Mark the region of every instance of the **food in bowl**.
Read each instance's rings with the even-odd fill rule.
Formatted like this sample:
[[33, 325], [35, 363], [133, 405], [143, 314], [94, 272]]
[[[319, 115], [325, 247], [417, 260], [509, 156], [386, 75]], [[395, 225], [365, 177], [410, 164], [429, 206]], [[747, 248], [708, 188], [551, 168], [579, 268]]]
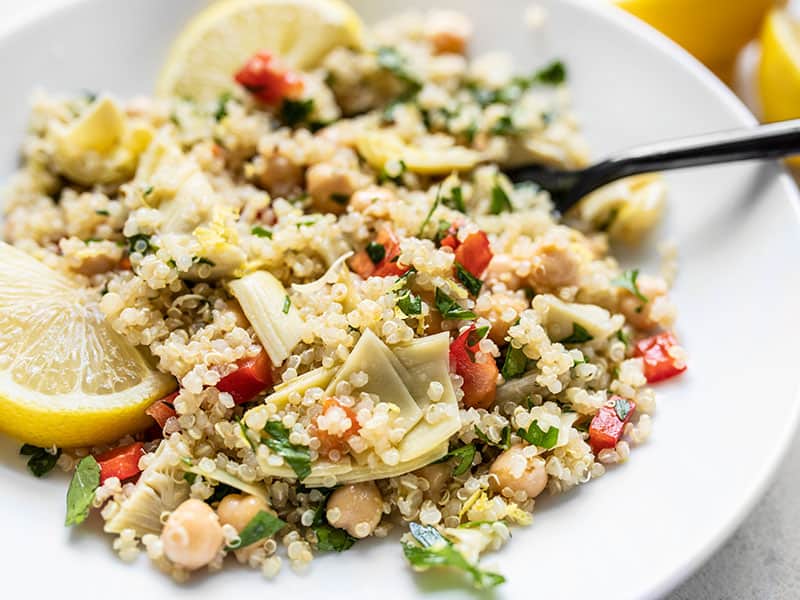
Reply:
[[609, 254], [609, 235], [634, 241], [658, 220], [665, 190], [657, 175], [636, 178], [596, 192], [563, 219], [536, 185], [511, 185], [502, 168], [527, 162], [580, 167], [588, 156], [569, 102], [566, 66], [557, 60], [521, 76], [501, 52], [467, 59], [471, 22], [450, 10], [402, 16], [365, 29], [347, 6], [333, 1], [233, 0], [213, 5], [191, 22], [175, 43], [158, 84], [159, 97], [122, 101], [107, 93], [35, 98], [22, 166], [6, 191], [4, 237], [0, 250], [0, 402], [6, 415], [0, 428], [21, 440], [33, 474], [41, 476], [57, 465], [74, 474], [67, 493], [67, 525], [79, 525], [96, 508], [122, 559], [133, 560], [141, 551], [178, 580], [201, 568], [220, 569], [229, 554], [273, 577], [286, 557], [294, 569], [306, 566], [316, 552], [344, 551], [362, 539], [402, 531], [402, 551], [414, 568], [453, 567], [479, 588], [502, 584], [503, 575], [479, 565], [479, 556], [506, 543], [512, 525], [529, 525], [537, 496], [560, 493], [600, 476], [649, 436], [656, 397], [652, 384], [684, 372], [687, 357], [672, 332], [675, 316], [666, 278], [622, 269]]

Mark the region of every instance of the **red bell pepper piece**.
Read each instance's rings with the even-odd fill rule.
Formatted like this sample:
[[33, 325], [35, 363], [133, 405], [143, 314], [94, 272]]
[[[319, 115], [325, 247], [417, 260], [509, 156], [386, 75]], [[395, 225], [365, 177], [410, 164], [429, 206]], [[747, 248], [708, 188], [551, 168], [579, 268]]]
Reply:
[[348, 438], [358, 433], [360, 429], [360, 425], [357, 419], [356, 413], [349, 407], [344, 406], [340, 403], [335, 398], [331, 397], [324, 400], [320, 416], [325, 415], [329, 409], [336, 407], [342, 410], [351, 421], [351, 426], [344, 432], [337, 434], [330, 433], [326, 430], [317, 427], [315, 434], [320, 442], [320, 453], [326, 456], [334, 449], [341, 451], [346, 447], [346, 443]]
[[263, 349], [257, 356], [239, 362], [239, 368], [222, 379], [216, 386], [219, 391], [230, 393], [236, 404], [246, 403], [254, 398], [260, 393], [272, 385], [272, 363]]
[[480, 278], [488, 266], [493, 256], [490, 246], [489, 240], [485, 232], [479, 231], [467, 236], [465, 240], [455, 249], [455, 260], [460, 264], [471, 274], [476, 278]]
[[485, 363], [476, 363], [473, 356], [478, 350], [478, 343], [469, 346], [469, 338], [476, 328], [474, 324], [461, 334], [451, 343], [449, 352], [451, 368], [464, 379], [462, 390], [464, 394], [463, 402], [467, 407], [488, 409], [494, 403], [496, 392], [498, 369], [493, 359]]
[[244, 87], [260, 101], [270, 105], [278, 105], [286, 98], [296, 98], [302, 93], [304, 86], [303, 80], [295, 73], [282, 66], [269, 52], [261, 51], [253, 55], [235, 75], [235, 81]]
[[173, 405], [172, 405], [179, 392], [175, 392], [154, 403], [146, 409], [145, 413], [153, 418], [161, 429], [163, 429], [168, 419], [177, 415]]
[[129, 479], [138, 475], [141, 471], [138, 465], [140, 459], [144, 454], [143, 444], [140, 441], [129, 445], [113, 449], [95, 456], [95, 459], [98, 463], [100, 467], [100, 482], [101, 484], [111, 477], [116, 477], [121, 481]]
[[369, 278], [375, 272], [375, 264], [374, 264], [365, 249], [351, 256], [348, 262], [349, 268], [363, 279]]
[[456, 236], [453, 234], [449, 234], [440, 241], [440, 247], [449, 247], [455, 251], [458, 247], [460, 243]]
[[388, 228], [383, 228], [378, 232], [375, 242], [384, 246], [385, 252], [384, 258], [380, 262], [375, 265], [374, 276], [383, 277], [394, 275], [401, 276], [409, 270], [409, 267], [398, 264], [397, 260], [401, 253], [399, 240], [395, 234]]
[[614, 448], [622, 436], [625, 425], [629, 422], [635, 408], [635, 403], [617, 396], [612, 396], [611, 400], [614, 402], [614, 406], [603, 405], [593, 418], [590, 424], [589, 431], [590, 444], [596, 455], [601, 449]]
[[679, 345], [672, 332], [665, 332], [639, 341], [635, 346], [634, 355], [643, 358], [645, 377], [649, 383], [653, 383], [674, 377], [687, 369], [687, 365], [678, 363], [670, 354], [670, 349]]

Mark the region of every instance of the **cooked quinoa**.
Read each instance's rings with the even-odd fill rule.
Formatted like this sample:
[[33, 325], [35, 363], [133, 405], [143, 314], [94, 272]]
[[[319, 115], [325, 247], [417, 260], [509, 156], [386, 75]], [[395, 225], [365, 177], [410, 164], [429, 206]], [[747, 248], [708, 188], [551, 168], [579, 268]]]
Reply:
[[[175, 377], [177, 390], [151, 413], [159, 424], [103, 447], [60, 450], [58, 466], [71, 472], [83, 457], [143, 443], [134, 478], [105, 477], [92, 496], [121, 559], [129, 562], [143, 552], [163, 571], [182, 581], [196, 568], [221, 569], [227, 554], [273, 578], [287, 561], [293, 569], [305, 569], [319, 551], [344, 550], [362, 538], [399, 532], [412, 566], [427, 567], [425, 553], [451, 548], [471, 564], [510, 539], [509, 527], [530, 525], [537, 495], [562, 493], [602, 475], [610, 464], [623, 463], [650, 434], [657, 396], [648, 383], [685, 370], [685, 355], [669, 333], [677, 316], [667, 292], [675, 273], [675, 248], [666, 249], [668, 279], [623, 270], [609, 253], [609, 235], [634, 240], [658, 218], [642, 194], [663, 194], [663, 183], [653, 176], [602, 190], [564, 218], [555, 214], [549, 195], [534, 185], [511, 185], [502, 168], [528, 162], [579, 168], [589, 157], [570, 103], [565, 66], [555, 61], [532, 73], [520, 73], [503, 53], [466, 57], [472, 23], [456, 12], [400, 15], [370, 29], [364, 49], [335, 48], [314, 72], [299, 73], [303, 93], [269, 106], [232, 80], [230, 92], [211, 104], [136, 98], [124, 101], [105, 94], [65, 98], [36, 94], [21, 166], [4, 194], [4, 240], [74, 279], [98, 296], [99, 308], [113, 329], [132, 344], [146, 348], [158, 370]], [[266, 519], [272, 533], [235, 550], [246, 527], [254, 518]], [[92, 119], [113, 125], [113, 139], [83, 135]], [[479, 571], [478, 586], [500, 583], [500, 575]]]

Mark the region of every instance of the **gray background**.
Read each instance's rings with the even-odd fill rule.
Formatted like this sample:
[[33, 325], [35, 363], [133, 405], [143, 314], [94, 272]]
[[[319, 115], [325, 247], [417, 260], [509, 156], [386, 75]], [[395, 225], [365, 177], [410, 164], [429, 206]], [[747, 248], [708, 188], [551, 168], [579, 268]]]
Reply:
[[[730, 539], [687, 581], [672, 593], [667, 596], [667, 600], [731, 600], [748, 599], [767, 600], [800, 598], [800, 477], [795, 476], [800, 462], [800, 437], [798, 437], [775, 477], [767, 493], [757, 504], [752, 513]], [[68, 0], [0, 0], [0, 25], [5, 26]], [[800, 0], [792, 0], [793, 4], [800, 6]]]

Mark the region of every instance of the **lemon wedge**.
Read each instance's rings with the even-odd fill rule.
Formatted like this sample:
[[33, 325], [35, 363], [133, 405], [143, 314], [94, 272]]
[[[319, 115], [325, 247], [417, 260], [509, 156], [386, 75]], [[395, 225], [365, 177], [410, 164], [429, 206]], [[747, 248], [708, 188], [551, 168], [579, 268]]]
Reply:
[[339, 0], [224, 0], [213, 4], [193, 18], [174, 42], [157, 84], [157, 95], [164, 97], [177, 96], [202, 101], [212, 100], [232, 88], [234, 75], [253, 54], [264, 49], [280, 57], [288, 67], [305, 70], [315, 67], [328, 51], [337, 46], [359, 46], [361, 42], [362, 24], [357, 14], [345, 3]]
[[145, 429], [152, 421], [143, 412], [153, 401], [171, 392], [175, 386], [173, 379], [154, 370], [140, 351], [128, 343], [107, 324], [97, 305], [97, 293], [81, 287], [23, 252], [0, 241], [0, 416], [0, 431], [26, 442], [45, 447], [55, 445], [61, 447], [88, 446], [117, 439], [123, 435]]
[[800, 23], [796, 22], [783, 10], [773, 10], [765, 21], [761, 36], [762, 53], [758, 70], [758, 85], [764, 120], [775, 121], [800, 117]]
[[774, 4], [776, 0], [727, 0], [723, 3], [692, 0], [615, 0], [616, 4], [653, 26], [682, 46], [710, 68], [724, 80], [730, 81], [736, 56], [741, 48], [756, 36], [764, 16]]

